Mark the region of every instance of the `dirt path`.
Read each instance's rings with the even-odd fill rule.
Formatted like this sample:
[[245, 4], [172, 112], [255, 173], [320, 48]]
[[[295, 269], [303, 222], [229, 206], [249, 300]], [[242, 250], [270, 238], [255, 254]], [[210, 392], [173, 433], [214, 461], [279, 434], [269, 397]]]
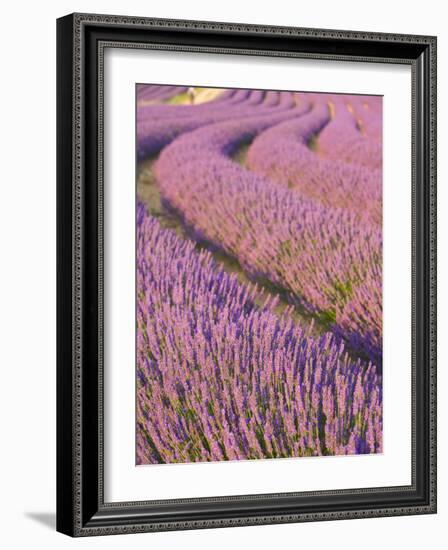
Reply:
[[248, 143], [246, 143], [239, 146], [237, 149], [230, 157], [233, 161], [246, 168], [246, 161], [248, 152], [252, 142]]

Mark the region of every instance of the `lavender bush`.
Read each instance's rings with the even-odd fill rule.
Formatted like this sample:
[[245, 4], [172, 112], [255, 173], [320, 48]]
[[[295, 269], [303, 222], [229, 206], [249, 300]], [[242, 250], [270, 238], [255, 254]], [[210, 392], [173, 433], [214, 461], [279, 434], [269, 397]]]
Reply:
[[171, 98], [186, 91], [188, 87], [174, 86], [159, 86], [137, 85], [137, 99], [138, 103], [149, 102], [161, 102]]
[[193, 243], [180, 239], [174, 232], [161, 228], [155, 220], [149, 217], [140, 204], [138, 211], [137, 254], [138, 327], [137, 464], [371, 453], [382, 452], [381, 382], [374, 366], [350, 359], [342, 344], [330, 332], [315, 340], [289, 318], [274, 314], [274, 302], [266, 300], [259, 306], [260, 295], [256, 286], [239, 284], [236, 275], [225, 274], [207, 251], [197, 252]]
[[[295, 101], [291, 94], [283, 95], [276, 93], [267, 93], [256, 91], [250, 92], [246, 90], [242, 90], [225, 100], [212, 102], [195, 106], [156, 106], [141, 108], [137, 113], [137, 157], [141, 160], [158, 152], [177, 137], [200, 127], [223, 121], [253, 116], [254, 112], [261, 114], [268, 114], [274, 112], [285, 112], [289, 110], [294, 111]], [[302, 113], [303, 106], [299, 109]]]
[[298, 191], [303, 195], [329, 207], [348, 208], [358, 214], [361, 219], [366, 219], [378, 224], [382, 222], [382, 182], [380, 170], [371, 170], [360, 164], [348, 163], [338, 160], [328, 160], [315, 153], [309, 146], [310, 141], [332, 121], [327, 103], [323, 102], [314, 105], [312, 110], [305, 116], [282, 123], [269, 129], [256, 138], [250, 147], [246, 164], [249, 169], [285, 186]]
[[[224, 90], [207, 102], [193, 106], [162, 103], [169, 92], [162, 86], [142, 86], [137, 92], [137, 160], [151, 158], [151, 190], [137, 210], [137, 464], [377, 453], [382, 451], [382, 155], [382, 98], [328, 94], [241, 90]], [[161, 206], [153, 209], [155, 199]]]
[[318, 140], [318, 144], [319, 152], [327, 158], [363, 165], [372, 170], [381, 170], [382, 166], [382, 145], [380, 140], [371, 139], [362, 132], [360, 124], [350, 111], [354, 110], [349, 103], [348, 105], [346, 96], [329, 96], [328, 101], [332, 114], [332, 120], [322, 131], [319, 135]]
[[[363, 223], [347, 209], [325, 207], [289, 189], [275, 185], [270, 181], [244, 169], [228, 158], [238, 145], [291, 115], [287, 112], [254, 117], [243, 122], [233, 121], [210, 125], [181, 137], [163, 150], [155, 168], [158, 186], [166, 204], [177, 211], [196, 239], [211, 243], [237, 259], [244, 270], [256, 279], [266, 279], [288, 292], [292, 301], [305, 308], [352, 341], [370, 343], [361, 350], [372, 360], [381, 362], [381, 303], [371, 303], [378, 299], [378, 292], [353, 292], [356, 288], [376, 279], [381, 270], [382, 243], [380, 230], [368, 223]], [[351, 322], [338, 323], [349, 299], [361, 300], [359, 307], [373, 313], [374, 319], [367, 315], [353, 318]], [[309, 110], [306, 104], [296, 108], [298, 117]], [[355, 325], [360, 336], [356, 341], [351, 333]]]

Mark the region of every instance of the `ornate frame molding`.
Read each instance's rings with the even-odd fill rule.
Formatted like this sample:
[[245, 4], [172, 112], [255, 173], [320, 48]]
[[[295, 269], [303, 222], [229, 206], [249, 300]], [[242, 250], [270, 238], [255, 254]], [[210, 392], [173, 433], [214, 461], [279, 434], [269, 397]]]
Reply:
[[[74, 536], [86, 536], [138, 532], [359, 518], [432, 513], [436, 511], [436, 65], [436, 37], [253, 25], [86, 14], [75, 14], [58, 20], [58, 41], [60, 52], [58, 75], [58, 139], [61, 143], [58, 153], [58, 323], [62, 327], [58, 336], [58, 465], [59, 472], [58, 489], [58, 530]], [[155, 501], [112, 504], [104, 502], [102, 476], [102, 345], [103, 215], [102, 204], [103, 56], [105, 47], [163, 49], [167, 50], [315, 58], [336, 60], [411, 64], [413, 76], [413, 291], [418, 283], [423, 285], [426, 298], [421, 346], [425, 347], [427, 360], [425, 375], [428, 386], [424, 406], [427, 416], [425, 439], [427, 458], [425, 499], [405, 504], [381, 507], [369, 505], [368, 495], [381, 491], [385, 494], [400, 491], [404, 495], [414, 493], [422, 479], [417, 479], [416, 460], [413, 456], [413, 484], [409, 487], [315, 492], [306, 496], [330, 496], [365, 495], [367, 500], [356, 509], [342, 509], [278, 514], [241, 512], [239, 516], [198, 519], [156, 521], [144, 518], [144, 508], [159, 505]], [[95, 57], [96, 63], [98, 121], [96, 151], [96, 172], [98, 200], [96, 221], [98, 245], [97, 286], [98, 298], [98, 354], [97, 403], [92, 403], [92, 395], [86, 393], [85, 356], [86, 350], [85, 305], [86, 257], [85, 162], [91, 151], [86, 145], [85, 112], [88, 89], [92, 84], [86, 83], [85, 70]], [[216, 36], [267, 37], [305, 41], [311, 39], [323, 44], [329, 40], [342, 45], [347, 42], [370, 51], [370, 55], [342, 54], [302, 51], [219, 47], [212, 45], [191, 46], [182, 43], [182, 31], [192, 33], [206, 32]], [[88, 398], [90, 408], [98, 410], [96, 474], [86, 472], [86, 429], [83, 412]], [[392, 49], [394, 45], [406, 46], [401, 51], [422, 51], [418, 57], [374, 55], [381, 42]], [[86, 48], [92, 49], [85, 34], [91, 29], [113, 33], [114, 39], [96, 39], [97, 51], [86, 56]], [[416, 384], [416, 349], [413, 349], [413, 455], [418, 443], [415, 427], [417, 407]], [[162, 32], [181, 31], [175, 44], [158, 44], [151, 41], [151, 30]], [[169, 501], [172, 506], [197, 502], [222, 503], [248, 499], [241, 497]], [[133, 29], [147, 32], [147, 42], [122, 40], [122, 35]], [[91, 494], [87, 495], [85, 480], [86, 474], [98, 481]], [[417, 331], [416, 316], [418, 296], [413, 292], [413, 330]], [[423, 274], [416, 269], [417, 254], [423, 254]], [[417, 185], [420, 179], [423, 185], [423, 206], [417, 196]], [[269, 495], [280, 500], [287, 496], [305, 497], [305, 492], [285, 495]], [[424, 232], [422, 244], [417, 237], [417, 228]], [[251, 500], [266, 500], [266, 495], [254, 495]], [[71, 251], [70, 257], [61, 252], [68, 245]], [[422, 112], [421, 94], [424, 98], [426, 112]], [[66, 433], [69, 427], [71, 436], [68, 442]], [[89, 471], [96, 469], [90, 464]]]

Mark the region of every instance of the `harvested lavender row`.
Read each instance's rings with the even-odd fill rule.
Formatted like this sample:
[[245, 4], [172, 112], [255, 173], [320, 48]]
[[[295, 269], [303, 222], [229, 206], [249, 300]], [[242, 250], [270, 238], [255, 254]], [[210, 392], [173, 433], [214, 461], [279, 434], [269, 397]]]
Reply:
[[196, 239], [208, 242], [237, 259], [246, 273], [255, 278], [267, 280], [288, 292], [294, 303], [304, 307], [343, 335], [346, 339], [364, 345], [360, 350], [379, 364], [381, 360], [381, 317], [370, 321], [369, 316], [357, 316], [339, 325], [339, 318], [354, 295], [362, 300], [358, 306], [366, 311], [381, 312], [381, 303], [375, 303], [379, 295], [355, 290], [367, 280], [374, 280], [381, 266], [382, 248], [381, 232], [370, 224], [362, 223], [355, 214], [346, 209], [325, 207], [242, 168], [228, 158], [238, 145], [290, 115], [278, 113], [267, 117], [256, 117], [244, 120], [244, 124], [237, 120], [204, 127], [179, 138], [163, 150], [155, 167], [156, 180], [165, 203], [179, 214]]
[[[152, 120], [148, 123], [137, 120], [137, 154], [139, 161], [158, 152], [177, 137], [182, 134], [219, 121], [249, 117], [254, 115], [254, 99], [234, 105], [217, 108], [204, 104], [202, 116], [164, 118], [157, 120]], [[291, 95], [282, 94], [278, 102], [272, 106], [273, 101], [272, 96], [266, 95], [266, 103], [258, 104], [255, 112], [261, 115], [269, 115], [273, 113], [289, 111], [291, 117], [296, 114], [296, 108], [300, 113], [309, 106], [305, 102], [297, 108]], [[257, 96], [257, 101], [261, 100]]]
[[380, 143], [382, 139], [382, 97], [362, 97], [354, 97], [349, 104], [353, 110], [354, 116], [356, 116], [361, 132], [366, 136], [375, 140]]
[[347, 99], [343, 96], [329, 96], [328, 98], [333, 114], [332, 120], [322, 131], [317, 142], [319, 153], [328, 158], [361, 165], [374, 170], [380, 170], [382, 167], [382, 148], [381, 143], [362, 134], [356, 120], [347, 107]]
[[236, 275], [228, 275], [216, 264], [209, 252], [196, 250], [193, 243], [182, 240], [171, 231], [163, 228], [139, 205], [137, 219], [137, 464], [331, 455], [377, 453], [382, 451], [382, 398], [381, 381], [372, 365], [350, 359], [344, 350], [344, 345], [329, 333], [317, 339], [311, 338], [289, 318], [276, 316], [269, 301], [260, 307], [254, 303], [258, 292], [255, 286], [239, 284]]
[[382, 220], [382, 200], [381, 173], [357, 164], [350, 164], [336, 160], [324, 159], [313, 152], [309, 147], [309, 142], [330, 122], [330, 112], [326, 101], [321, 101], [315, 104], [311, 112], [303, 117], [282, 123], [264, 132], [254, 140], [249, 149], [245, 165], [253, 171], [290, 188], [298, 191], [305, 196], [321, 203], [326, 206], [348, 208], [354, 211], [362, 218], [380, 224]]

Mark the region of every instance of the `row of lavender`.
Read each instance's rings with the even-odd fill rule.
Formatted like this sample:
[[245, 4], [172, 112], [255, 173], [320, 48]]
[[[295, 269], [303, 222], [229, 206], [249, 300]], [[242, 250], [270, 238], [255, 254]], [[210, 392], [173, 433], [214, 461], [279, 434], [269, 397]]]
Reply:
[[136, 88], [136, 93], [137, 101], [140, 105], [144, 104], [159, 103], [170, 99], [186, 91], [187, 87], [158, 85], [148, 86], [140, 83]]
[[197, 250], [192, 242], [180, 239], [173, 231], [163, 228], [139, 204], [138, 213], [137, 271], [138, 300], [137, 305], [138, 340], [137, 464], [370, 453], [382, 451], [381, 383], [375, 367], [349, 359], [342, 342], [329, 333], [314, 339], [289, 318], [274, 313], [275, 301], [266, 299], [260, 306], [255, 303], [262, 296], [256, 286], [239, 284], [236, 274], [230, 275], [215, 263], [210, 252]]
[[[306, 160], [304, 164], [315, 166], [310, 168], [311, 180], [300, 179], [301, 185], [292, 190], [289, 185], [275, 185], [272, 180], [244, 168], [228, 157], [241, 145], [260, 135], [249, 149], [248, 162], [293, 164], [300, 158], [276, 147], [286, 134], [285, 141], [300, 151], [310, 134], [327, 123], [325, 111], [319, 104], [310, 110], [310, 103], [306, 100], [292, 108], [267, 112], [257, 108], [254, 115], [206, 125], [183, 135], [164, 148], [155, 166], [158, 187], [166, 205], [177, 212], [196, 240], [207, 242], [236, 258], [246, 273], [256, 279], [267, 280], [285, 291], [292, 302], [308, 310], [377, 364], [381, 364], [381, 280], [382, 237], [378, 222], [381, 217], [381, 188], [376, 177], [365, 177], [365, 169], [343, 164], [351, 180], [345, 180], [352, 190], [344, 189], [349, 197], [340, 207], [325, 190], [339, 187], [339, 180], [345, 174], [334, 174], [335, 161]], [[291, 140], [289, 133], [292, 126], [300, 129], [298, 141]], [[314, 181], [313, 169], [325, 171], [325, 177]], [[269, 143], [259, 152], [259, 140]], [[310, 151], [310, 157], [319, 157]]]
[[[248, 169], [265, 176], [271, 180], [295, 190], [311, 199], [330, 207], [348, 208], [362, 218], [380, 225], [382, 216], [381, 161], [376, 141], [360, 138], [353, 117], [347, 118], [343, 110], [339, 109], [332, 120], [328, 105], [320, 101], [307, 115], [272, 127], [256, 139], [250, 148], [247, 163]], [[309, 142], [318, 134], [319, 153], [310, 149]], [[356, 162], [350, 162], [354, 149], [357, 149]], [[328, 145], [331, 139], [336, 143], [330, 148]], [[340, 152], [335, 159], [333, 154], [336, 149]], [[332, 154], [326, 153], [329, 148]], [[371, 162], [373, 166], [367, 166]]]
[[254, 114], [254, 112], [270, 112], [292, 110], [295, 106], [295, 101], [292, 95], [280, 95], [274, 92], [269, 92], [242, 90], [229, 90], [224, 92], [214, 101], [198, 105], [188, 106], [158, 105], [142, 106], [137, 108], [137, 156], [139, 161], [157, 153], [177, 137], [183, 134], [204, 126], [229, 119], [243, 119]]
[[[138, 230], [138, 392], [138, 463], [377, 452], [381, 450], [381, 317], [381, 106], [376, 100], [331, 96], [239, 90], [227, 90], [211, 103], [190, 106], [144, 105], [138, 108], [137, 144], [139, 160], [160, 152], [154, 171], [159, 192], [167, 209], [175, 210], [195, 241], [208, 243], [236, 259], [249, 277], [275, 285], [293, 305], [309, 311], [331, 332], [314, 341], [298, 323], [275, 313], [273, 303], [261, 306], [256, 287], [244, 287], [214, 264], [211, 257], [163, 229], [140, 208]], [[231, 155], [250, 142], [245, 168], [233, 161]], [[352, 362], [344, 350], [344, 340], [352, 351], [374, 363]]]

